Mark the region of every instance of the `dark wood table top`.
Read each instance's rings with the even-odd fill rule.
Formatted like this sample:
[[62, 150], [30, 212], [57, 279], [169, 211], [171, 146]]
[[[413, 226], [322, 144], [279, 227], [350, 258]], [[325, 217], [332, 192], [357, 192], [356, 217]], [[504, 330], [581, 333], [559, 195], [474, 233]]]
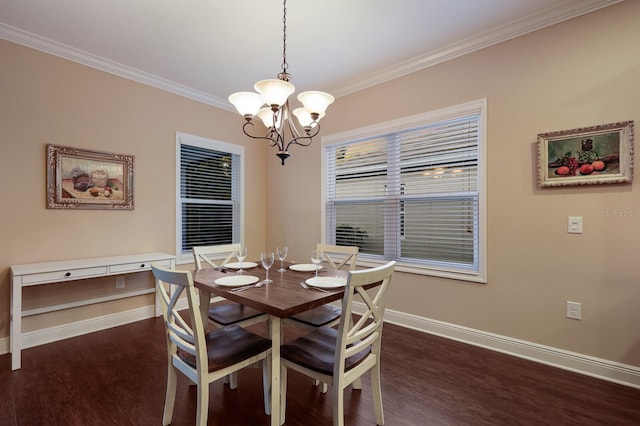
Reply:
[[[341, 299], [344, 293], [344, 287], [330, 289], [326, 292], [303, 288], [299, 283], [315, 275], [311, 272], [301, 272], [288, 269], [289, 263], [284, 264], [288, 267], [286, 272], [276, 272], [279, 267], [279, 262], [275, 262], [269, 273], [269, 278], [274, 281], [261, 287], [237, 292], [233, 292], [233, 287], [215, 285], [214, 281], [218, 278], [236, 274], [235, 270], [228, 269], [226, 273], [208, 268], [194, 271], [194, 284], [198, 289], [253, 308], [274, 316], [285, 318], [337, 300]], [[265, 270], [259, 266], [249, 269], [245, 269], [244, 275], [257, 276], [261, 282], [265, 277]], [[327, 269], [319, 271], [319, 276], [339, 276], [346, 279], [348, 273], [340, 270]]]

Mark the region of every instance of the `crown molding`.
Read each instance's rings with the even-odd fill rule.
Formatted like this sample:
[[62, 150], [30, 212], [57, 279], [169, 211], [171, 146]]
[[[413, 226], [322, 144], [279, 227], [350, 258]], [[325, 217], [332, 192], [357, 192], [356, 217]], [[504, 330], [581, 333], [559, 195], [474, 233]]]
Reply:
[[[624, 0], [575, 0], [523, 19], [518, 20], [411, 59], [363, 76], [331, 90], [336, 98], [357, 92], [429, 67], [561, 22], [592, 12], [623, 1]], [[134, 68], [95, 55], [8, 25], [0, 22], [0, 38], [38, 50], [103, 71], [231, 112], [236, 112], [228, 101], [212, 95]]]
[[334, 88], [331, 92], [336, 98], [357, 92], [368, 88], [465, 55], [518, 37], [576, 17], [622, 2], [624, 0], [578, 0], [569, 3], [562, 4], [552, 9], [504, 25], [459, 41], [412, 59], [398, 63], [356, 79], [342, 86]]
[[233, 107], [225, 100], [219, 98], [206, 93], [163, 78], [104, 58], [69, 46], [8, 25], [0, 22], [0, 38], [22, 45], [103, 71], [184, 97], [225, 110], [234, 111]]

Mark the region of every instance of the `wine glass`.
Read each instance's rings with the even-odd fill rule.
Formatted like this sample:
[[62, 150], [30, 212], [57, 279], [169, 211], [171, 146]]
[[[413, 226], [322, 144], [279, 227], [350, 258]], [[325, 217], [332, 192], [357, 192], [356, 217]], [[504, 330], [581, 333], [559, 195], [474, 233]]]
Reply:
[[278, 272], [285, 272], [286, 270], [283, 266], [283, 262], [288, 254], [288, 250], [287, 246], [278, 246], [276, 250], [276, 252], [277, 256], [281, 263], [280, 270], [279, 268]]
[[318, 269], [319, 269], [323, 259], [323, 252], [320, 250], [313, 250], [311, 256], [311, 260], [314, 265], [316, 265], [315, 274], [316, 279], [318, 276]]
[[242, 246], [238, 251], [237, 254], [237, 258], [240, 264], [240, 268], [236, 273], [240, 274], [245, 272], [243, 269], [243, 262], [246, 257], [248, 253], [248, 250], [246, 246]]
[[266, 271], [266, 277], [264, 281], [266, 283], [270, 283], [274, 281], [269, 279], [269, 270], [273, 264], [274, 262], [274, 253], [272, 252], [262, 252], [260, 257], [262, 265]]

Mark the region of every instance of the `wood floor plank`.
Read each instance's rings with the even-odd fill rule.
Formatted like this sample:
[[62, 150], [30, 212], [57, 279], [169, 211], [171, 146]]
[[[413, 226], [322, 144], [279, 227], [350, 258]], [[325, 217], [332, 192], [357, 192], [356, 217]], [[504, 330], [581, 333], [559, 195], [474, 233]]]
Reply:
[[[429, 425], [599, 425], [640, 426], [640, 390], [616, 384], [386, 323], [383, 334], [382, 373], [383, 399], [386, 425], [416, 426]], [[160, 425], [162, 417], [166, 375], [166, 347], [161, 319], [152, 319], [24, 350], [21, 369], [11, 372], [9, 354], [0, 356], [0, 425], [15, 426], [46, 425], [84, 426], [89, 425]], [[253, 368], [240, 372], [238, 389], [233, 390], [219, 382], [211, 384], [209, 419], [210, 425], [269, 425], [269, 417], [264, 414], [260, 369]], [[287, 426], [330, 425], [332, 413], [331, 398], [320, 393], [307, 377], [290, 371], [287, 407]], [[361, 391], [347, 390], [345, 394], [345, 424], [357, 426], [375, 425], [369, 379], [367, 375]], [[192, 425], [195, 420], [196, 389], [181, 376], [179, 383], [173, 425]], [[286, 338], [295, 338], [302, 331], [288, 327], [284, 330]], [[263, 334], [265, 326], [257, 325], [252, 330]]]

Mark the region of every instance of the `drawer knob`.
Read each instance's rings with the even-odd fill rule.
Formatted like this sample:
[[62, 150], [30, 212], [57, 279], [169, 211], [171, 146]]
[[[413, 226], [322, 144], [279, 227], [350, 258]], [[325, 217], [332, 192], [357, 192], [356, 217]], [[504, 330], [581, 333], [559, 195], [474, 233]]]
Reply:
[[71, 276], [71, 272], [66, 272], [65, 275], [65, 277], [70, 277]]
[[141, 264], [141, 267], [144, 268], [146, 266], [143, 262], [143, 264]]

